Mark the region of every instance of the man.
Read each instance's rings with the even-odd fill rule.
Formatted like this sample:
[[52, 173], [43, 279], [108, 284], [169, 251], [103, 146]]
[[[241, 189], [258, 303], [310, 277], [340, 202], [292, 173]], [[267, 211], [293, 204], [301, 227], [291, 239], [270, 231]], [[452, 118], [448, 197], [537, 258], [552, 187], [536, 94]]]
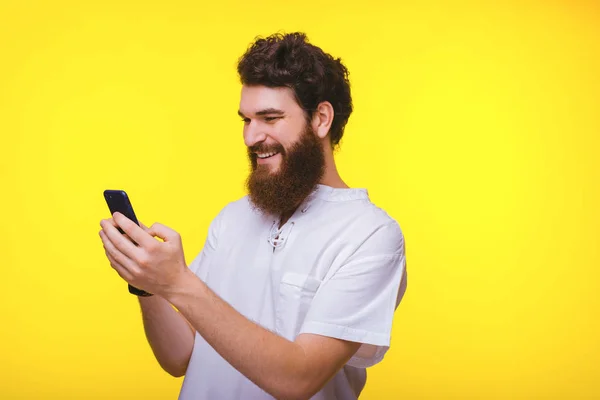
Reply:
[[[366, 382], [366, 368], [381, 361], [389, 345], [393, 315], [406, 288], [404, 237], [398, 224], [370, 201], [366, 190], [347, 187], [336, 169], [332, 150], [338, 145], [352, 109], [348, 73], [342, 63], [308, 42], [304, 34], [297, 33], [258, 39], [239, 60], [238, 69], [242, 84], [239, 111], [252, 171], [247, 181], [248, 195], [225, 206], [210, 225], [205, 246], [187, 268], [180, 238], [175, 231], [158, 223], [141, 229], [119, 213], [101, 223], [100, 235], [112, 267], [130, 284], [154, 295], [139, 298], [146, 335], [160, 366], [173, 376], [185, 376], [179, 399], [357, 399]], [[121, 235], [116, 228], [121, 227], [127, 236]]]

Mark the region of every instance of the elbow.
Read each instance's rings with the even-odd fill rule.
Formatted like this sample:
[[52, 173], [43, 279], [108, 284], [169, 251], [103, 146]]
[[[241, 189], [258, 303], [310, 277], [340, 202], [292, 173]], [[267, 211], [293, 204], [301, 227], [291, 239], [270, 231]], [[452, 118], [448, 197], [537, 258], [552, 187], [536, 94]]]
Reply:
[[272, 383], [278, 382], [271, 395], [278, 399], [285, 400], [309, 400], [314, 396], [333, 378], [334, 374], [329, 375], [328, 372], [320, 368], [317, 368], [305, 362], [295, 362], [293, 368]]
[[166, 370], [166, 372], [170, 374], [173, 377], [178, 378], [182, 377], [186, 374], [186, 370], [184, 369], [180, 369], [176, 370]]
[[176, 378], [182, 377], [186, 374], [189, 363], [191, 359], [192, 352], [192, 348], [190, 348], [189, 351], [176, 353], [164, 353], [160, 354], [157, 352], [155, 352], [156, 359], [162, 369], [170, 375]]
[[168, 364], [164, 363], [160, 363], [161, 368], [166, 372], [173, 377], [178, 378], [182, 377], [186, 374], [187, 370], [188, 363], [187, 362], [185, 363], [180, 363], [176, 364], [174, 363]]
[[317, 384], [316, 382], [312, 381], [296, 379], [283, 385], [279, 388], [278, 393], [274, 394], [276, 398], [283, 400], [308, 400], [313, 396], [321, 389], [323, 385]]
[[282, 396], [281, 399], [284, 400], [308, 400], [313, 396], [305, 392], [296, 391], [293, 393], [291, 393], [287, 396]]
[[290, 388], [282, 391], [280, 396], [277, 396], [278, 399], [285, 400], [309, 400], [316, 392], [309, 391], [305, 390], [295, 389]]

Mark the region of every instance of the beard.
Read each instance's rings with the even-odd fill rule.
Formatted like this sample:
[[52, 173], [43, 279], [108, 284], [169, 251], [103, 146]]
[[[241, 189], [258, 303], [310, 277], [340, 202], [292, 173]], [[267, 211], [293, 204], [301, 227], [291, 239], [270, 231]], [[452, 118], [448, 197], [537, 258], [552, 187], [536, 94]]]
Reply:
[[[246, 181], [250, 201], [256, 209], [268, 215], [275, 215], [279, 216], [292, 213], [312, 191], [321, 179], [325, 170], [325, 156], [323, 148], [316, 134], [310, 125], [306, 123], [306, 127], [298, 140], [287, 150], [280, 145], [268, 146], [261, 144], [248, 148], [248, 154], [252, 170]], [[258, 165], [256, 152], [267, 153], [273, 151], [280, 152], [281, 158], [279, 167], [275, 172], [270, 171], [273, 167], [269, 165]]]

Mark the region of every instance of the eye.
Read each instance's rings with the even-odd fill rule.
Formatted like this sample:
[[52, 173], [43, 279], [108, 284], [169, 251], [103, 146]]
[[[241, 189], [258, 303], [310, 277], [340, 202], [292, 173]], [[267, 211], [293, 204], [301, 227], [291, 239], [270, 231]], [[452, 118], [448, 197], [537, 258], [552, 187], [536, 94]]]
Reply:
[[250, 119], [248, 118], [243, 118], [240, 120], [246, 124], [250, 122]]
[[276, 117], [266, 117], [263, 119], [267, 122], [272, 122], [276, 120], [282, 118], [278, 116]]

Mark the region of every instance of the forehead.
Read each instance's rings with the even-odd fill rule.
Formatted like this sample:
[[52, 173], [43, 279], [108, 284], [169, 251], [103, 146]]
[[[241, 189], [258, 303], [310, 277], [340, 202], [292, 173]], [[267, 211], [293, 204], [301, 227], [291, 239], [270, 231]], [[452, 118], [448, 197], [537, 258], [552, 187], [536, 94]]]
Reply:
[[296, 102], [292, 89], [285, 87], [278, 87], [274, 88], [263, 86], [250, 86], [244, 85], [241, 91], [240, 106], [240, 110], [244, 115], [249, 116], [254, 114], [262, 110], [271, 109], [276, 109], [281, 110], [287, 113], [302, 113], [302, 109]]

